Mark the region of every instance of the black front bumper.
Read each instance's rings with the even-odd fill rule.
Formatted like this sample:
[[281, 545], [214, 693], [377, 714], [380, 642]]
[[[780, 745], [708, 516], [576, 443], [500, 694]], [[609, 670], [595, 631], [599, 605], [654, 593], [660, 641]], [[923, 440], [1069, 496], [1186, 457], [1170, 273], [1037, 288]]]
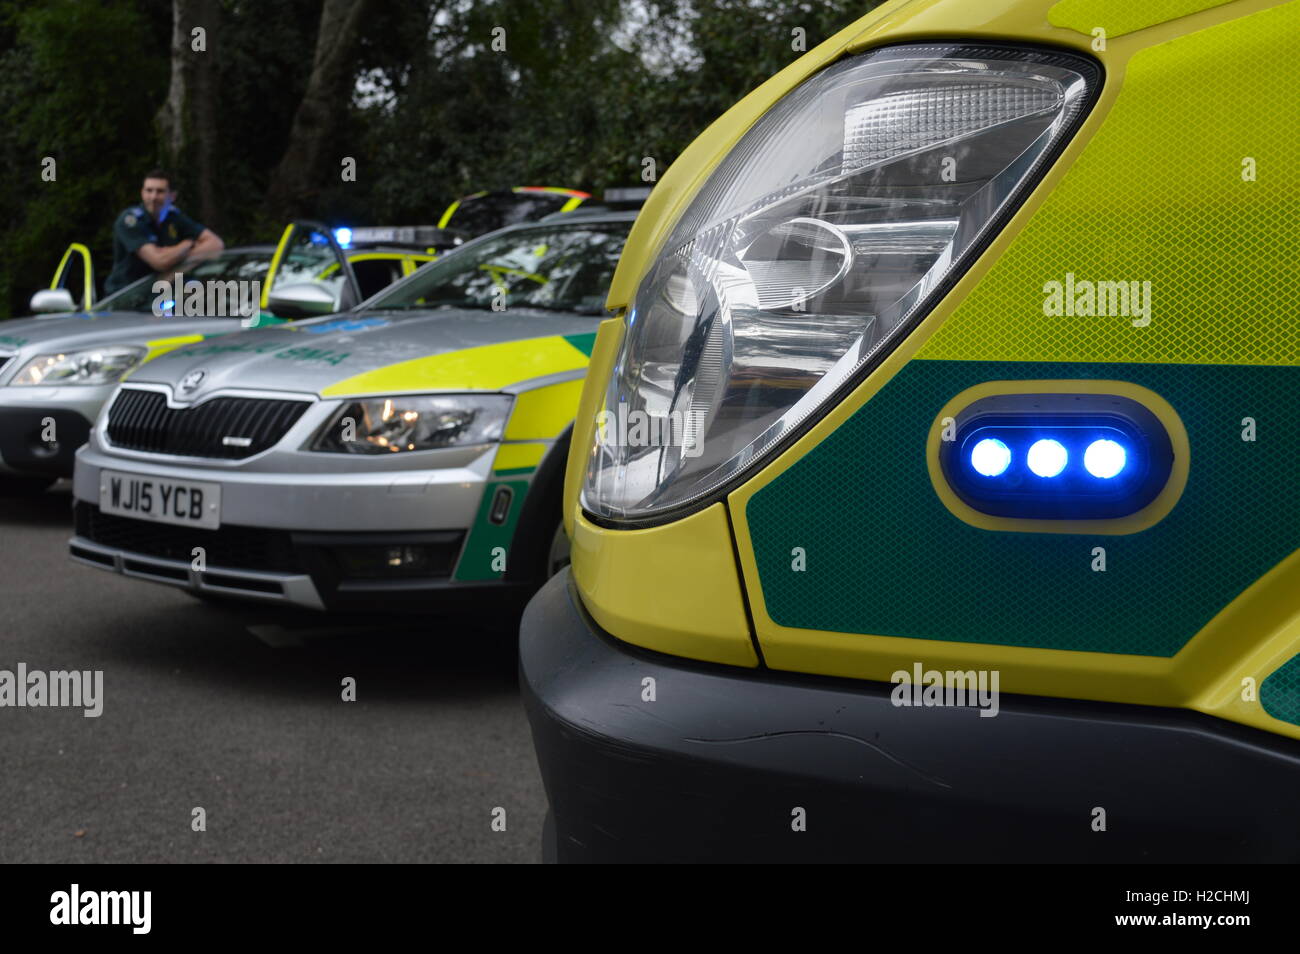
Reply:
[[[489, 620], [501, 619], [512, 624], [537, 586], [536, 582], [507, 580], [469, 582], [454, 580], [451, 575], [464, 541], [464, 531], [302, 532], [226, 524], [213, 531], [109, 514], [86, 500], [75, 500], [73, 510], [76, 536], [70, 543], [70, 553], [80, 561], [130, 575], [230, 597], [269, 601], [294, 602], [283, 581], [287, 577], [309, 578], [320, 608], [335, 613], [422, 615], [470, 610]], [[386, 570], [381, 557], [390, 548], [420, 547], [427, 563], [409, 572]], [[205, 569], [191, 571], [195, 547], [204, 551]]]
[[[42, 408], [10, 407], [0, 409], [0, 458], [16, 472], [37, 477], [70, 478], [74, 473], [76, 452], [88, 439], [92, 423], [79, 412], [62, 408]], [[56, 440], [44, 440], [51, 423]]]
[[[1300, 743], [1184, 710], [1003, 695], [997, 717], [980, 717], [974, 708], [895, 708], [889, 685], [702, 664], [636, 649], [603, 633], [582, 609], [566, 569], [536, 594], [523, 617], [520, 652], [521, 685], [550, 806], [544, 854], [558, 861], [616, 861], [1175, 862], [1300, 860]], [[643, 701], [645, 679], [653, 677], [656, 701]], [[806, 830], [794, 831], [797, 809], [803, 809]]]

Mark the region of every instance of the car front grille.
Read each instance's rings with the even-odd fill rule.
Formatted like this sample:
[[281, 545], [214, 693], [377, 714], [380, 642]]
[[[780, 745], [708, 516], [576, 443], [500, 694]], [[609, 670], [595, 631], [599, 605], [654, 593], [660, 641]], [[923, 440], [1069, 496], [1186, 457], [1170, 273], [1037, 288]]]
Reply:
[[166, 396], [157, 391], [122, 388], [108, 411], [107, 432], [109, 441], [116, 447], [160, 454], [230, 459], [240, 459], [252, 456], [275, 445], [297, 421], [309, 406], [308, 401], [238, 397], [218, 397], [190, 407], [174, 408], [168, 406]]
[[103, 513], [96, 505], [78, 500], [73, 511], [78, 536], [106, 547], [142, 555], [191, 563], [195, 547], [202, 547], [206, 564], [211, 567], [270, 572], [303, 573], [304, 569], [294, 549], [289, 531], [227, 525], [214, 530], [177, 526], [127, 518]]

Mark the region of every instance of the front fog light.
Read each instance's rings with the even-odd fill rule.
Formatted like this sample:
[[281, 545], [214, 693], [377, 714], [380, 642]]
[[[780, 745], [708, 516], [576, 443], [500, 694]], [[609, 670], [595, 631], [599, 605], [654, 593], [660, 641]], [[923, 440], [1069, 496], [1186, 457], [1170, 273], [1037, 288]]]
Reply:
[[[642, 279], [627, 315], [622, 348], [608, 382], [599, 420], [648, 421], [646, 428], [598, 428], [591, 448], [581, 502], [590, 513], [605, 520], [655, 521], [705, 504], [763, 461], [845, 386], [897, 343], [971, 262], [1081, 122], [1100, 80], [1100, 67], [1082, 55], [988, 45], [925, 44], [885, 48], [837, 62], [795, 89], [757, 121], [716, 168], [685, 210]], [[670, 434], [669, 440], [637, 440], [637, 434]]]
[[330, 551], [343, 579], [430, 578], [450, 576], [464, 534], [449, 531], [423, 534], [418, 542], [385, 544], [353, 544], [331, 547]]

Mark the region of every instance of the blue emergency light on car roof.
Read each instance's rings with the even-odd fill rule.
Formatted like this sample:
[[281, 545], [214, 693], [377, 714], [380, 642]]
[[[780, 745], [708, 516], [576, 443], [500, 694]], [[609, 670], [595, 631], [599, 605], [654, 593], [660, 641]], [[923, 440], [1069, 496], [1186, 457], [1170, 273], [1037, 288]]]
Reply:
[[345, 249], [351, 246], [353, 235], [352, 229], [347, 227], [339, 227], [334, 230], [334, 236], [339, 246]]
[[1131, 399], [1108, 395], [1078, 395], [1024, 394], [998, 396], [977, 401], [958, 414], [953, 439], [940, 443], [940, 466], [953, 491], [972, 508], [990, 515], [1039, 519], [1107, 519], [1134, 513], [1153, 501], [1167, 482], [1172, 471], [1173, 452], [1168, 433], [1155, 415]]

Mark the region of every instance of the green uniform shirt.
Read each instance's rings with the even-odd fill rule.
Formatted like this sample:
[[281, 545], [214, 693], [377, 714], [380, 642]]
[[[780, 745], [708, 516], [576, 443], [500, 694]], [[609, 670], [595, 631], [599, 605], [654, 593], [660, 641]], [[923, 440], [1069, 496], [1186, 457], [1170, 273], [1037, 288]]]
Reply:
[[118, 217], [113, 226], [114, 264], [105, 284], [106, 293], [111, 293], [151, 273], [152, 269], [136, 254], [144, 244], [154, 244], [163, 247], [175, 245], [185, 239], [196, 239], [206, 228], [174, 206], [164, 207], [162, 222], [155, 223], [141, 205], [125, 209]]

